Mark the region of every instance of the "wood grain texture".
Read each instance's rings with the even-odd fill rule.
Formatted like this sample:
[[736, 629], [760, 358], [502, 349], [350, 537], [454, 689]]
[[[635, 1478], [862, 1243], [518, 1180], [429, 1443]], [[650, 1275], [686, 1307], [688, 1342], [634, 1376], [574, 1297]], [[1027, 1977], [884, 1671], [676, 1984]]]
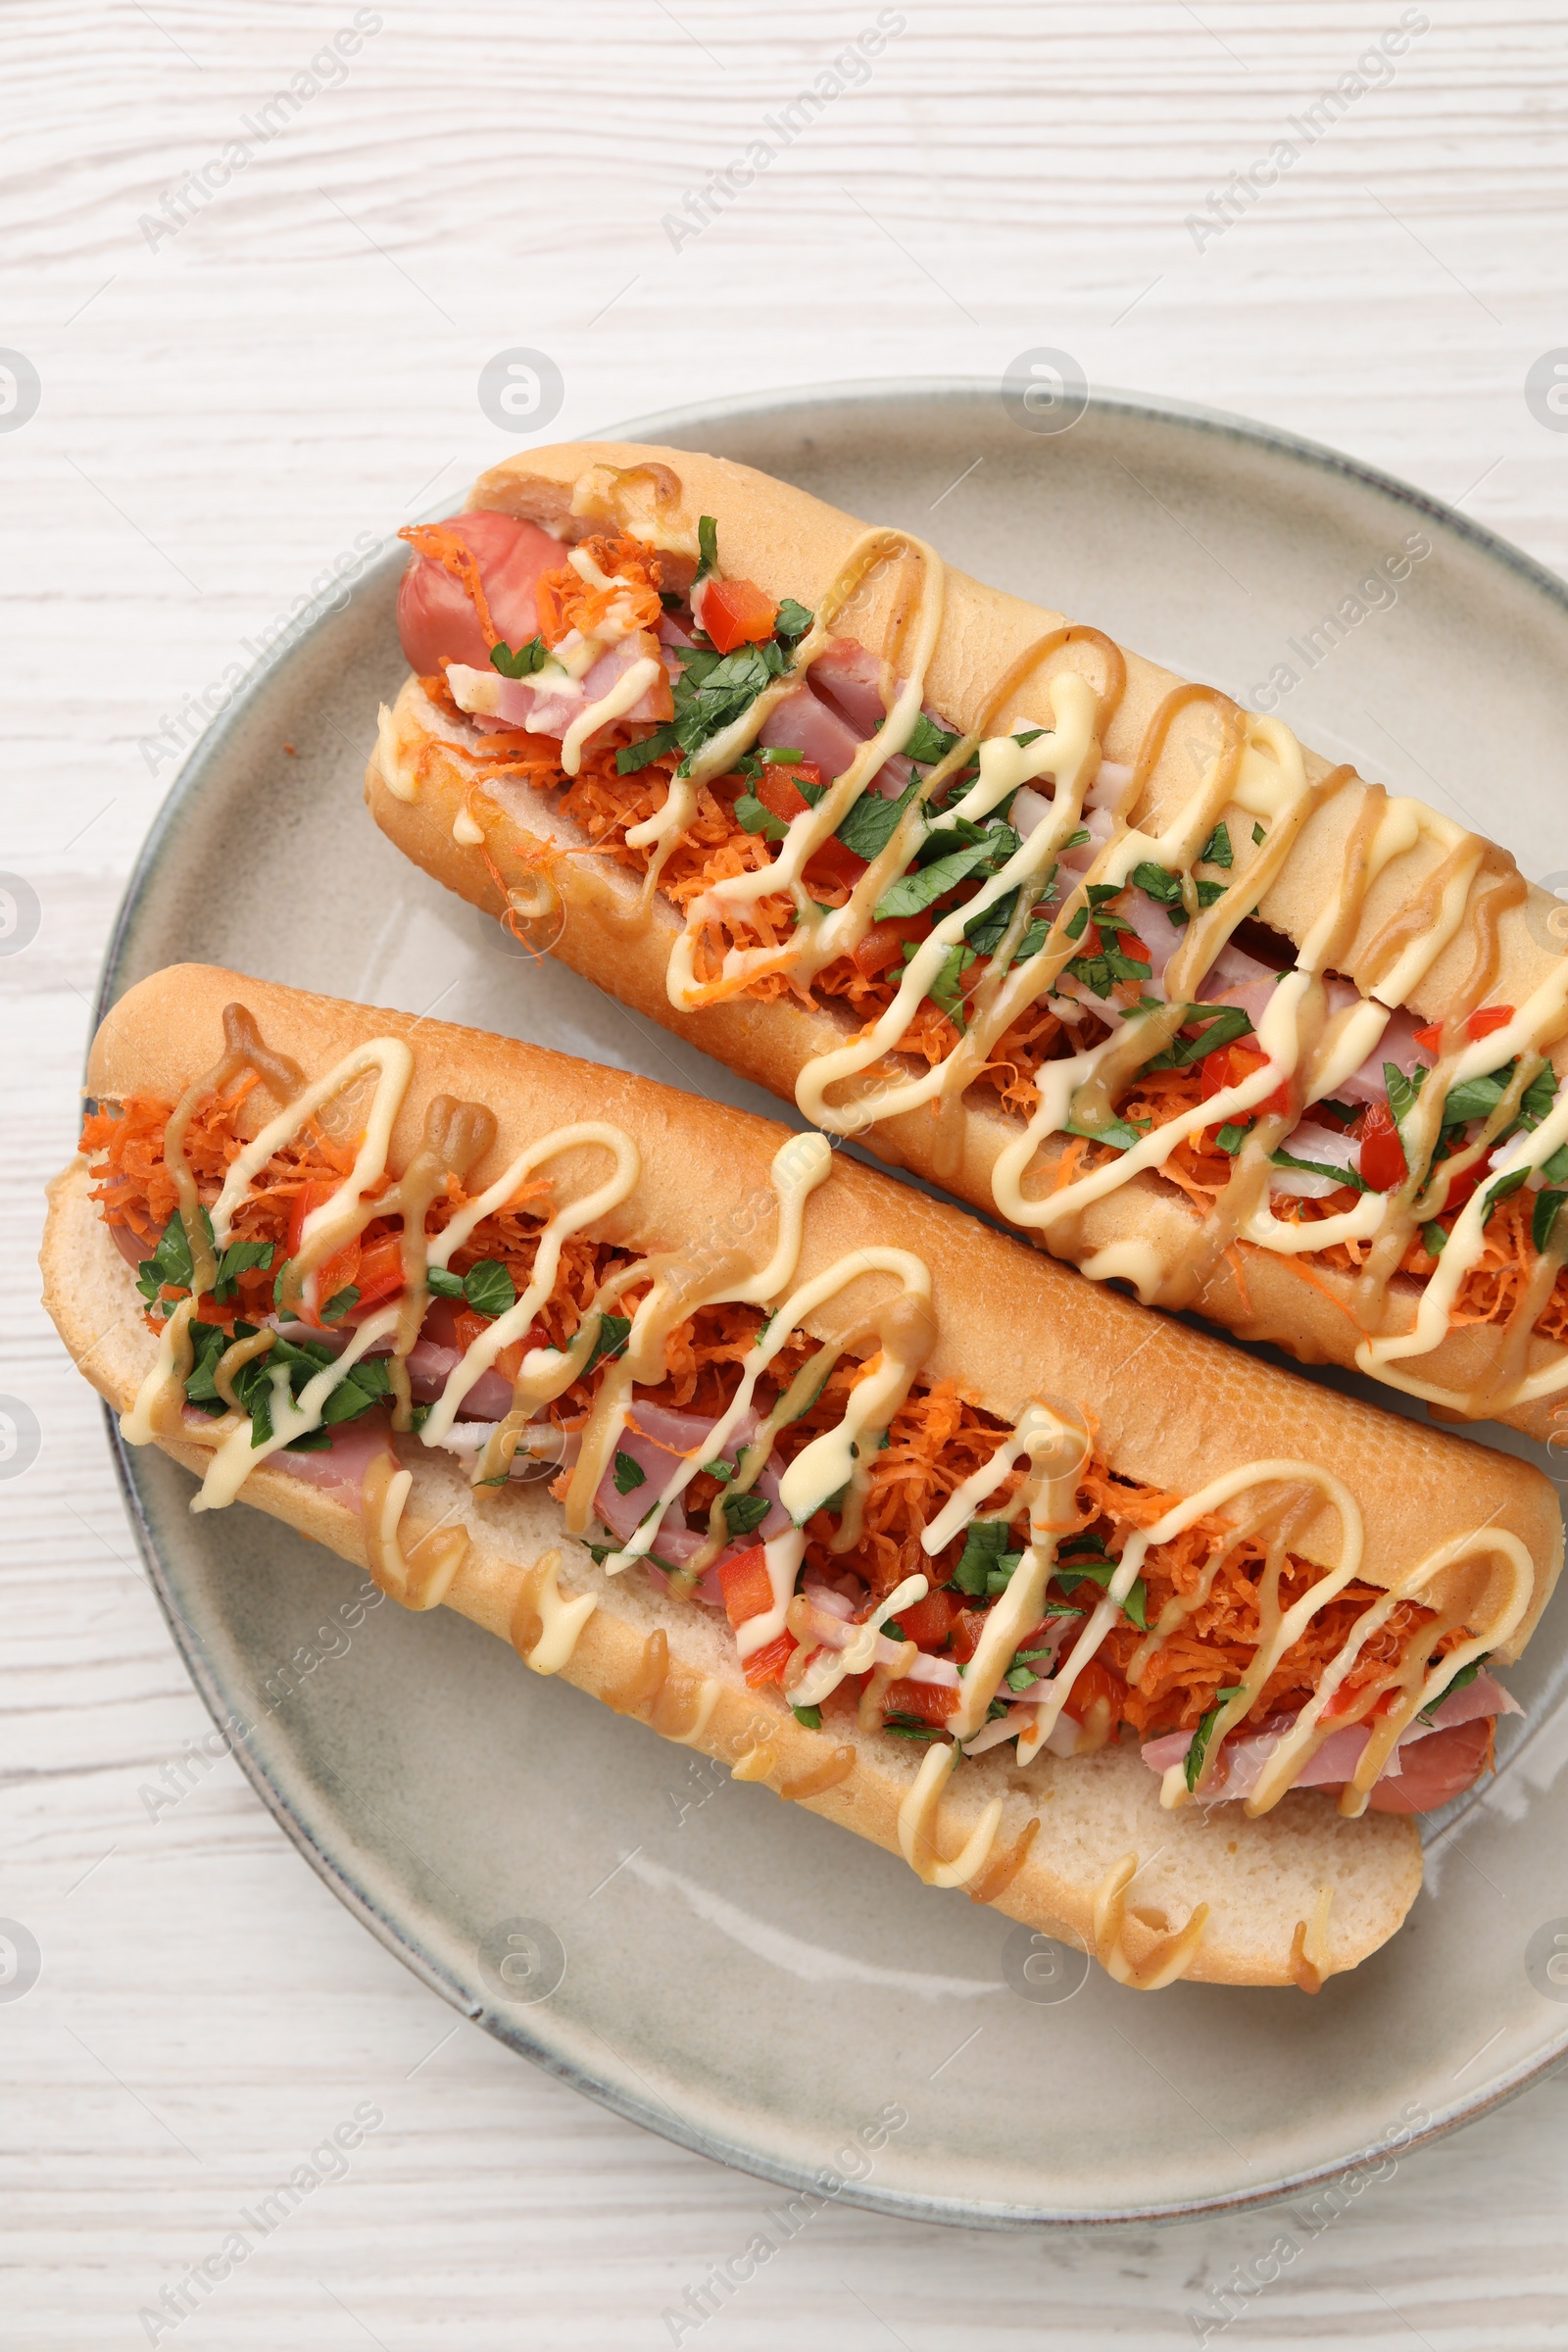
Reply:
[[[333, 558], [465, 484], [508, 445], [475, 407], [476, 371], [502, 346], [542, 346], [566, 379], [559, 438], [712, 394], [848, 377], [997, 372], [1026, 346], [1064, 345], [1097, 382], [1147, 387], [1264, 417], [1391, 467], [1568, 568], [1568, 445], [1527, 411], [1525, 370], [1566, 335], [1558, 278], [1568, 72], [1549, 0], [1438, 0], [1389, 86], [1369, 91], [1235, 224], [1200, 245], [1184, 222], [1342, 75], [1401, 7], [1281, 0], [915, 0], [864, 87], [835, 100], [759, 181], [677, 252], [660, 222], [877, 16], [871, 5], [807, 0], [787, 13], [703, 0], [391, 6], [363, 50], [172, 237], [139, 225], [353, 19], [350, 0], [276, 0], [240, 11], [206, 0], [61, 0], [0, 21], [2, 336], [39, 368], [39, 413], [0, 445], [8, 752], [0, 865], [37, 893], [37, 936], [4, 960], [0, 1388], [38, 1415], [39, 1458], [0, 1487], [6, 1607], [0, 1908], [39, 1937], [43, 1978], [0, 2015], [6, 2103], [0, 2340], [86, 2352], [148, 2341], [138, 2316], [363, 2100], [385, 2116], [351, 2162], [173, 2330], [181, 2352], [487, 2351], [666, 2344], [662, 2312], [750, 2237], [770, 2192], [611, 2119], [453, 2018], [345, 1916], [221, 1759], [153, 1820], [139, 1791], [209, 1730], [135, 1563], [96, 1415], [43, 1325], [32, 1268], [43, 1179], [66, 1154], [97, 964], [123, 879], [175, 768], [166, 730]], [[1225, 2327], [1210, 2297], [1292, 2225], [1264, 2212], [1170, 2230], [1004, 2239], [826, 2212], [693, 2337], [707, 2349], [1156, 2345], [1211, 2342], [1534, 2348], [1565, 2341], [1563, 2079], [1371, 2183]], [[352, 874], [299, 876], [326, 924]], [[1181, 2101], [1165, 2058], [1151, 2100]]]

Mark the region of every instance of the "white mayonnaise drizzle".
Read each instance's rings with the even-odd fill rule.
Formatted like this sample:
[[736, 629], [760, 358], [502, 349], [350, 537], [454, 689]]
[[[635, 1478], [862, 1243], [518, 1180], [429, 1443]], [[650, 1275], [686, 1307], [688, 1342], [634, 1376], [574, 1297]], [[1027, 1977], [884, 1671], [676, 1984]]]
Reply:
[[600, 729], [624, 715], [664, 674], [662, 664], [655, 656], [644, 656], [630, 665], [600, 700], [587, 706], [570, 723], [562, 742], [562, 764], [566, 774], [574, 777], [580, 772], [582, 752], [589, 739]]
[[[526, 1335], [540, 1308], [553, 1296], [563, 1247], [568, 1238], [598, 1221], [629, 1197], [642, 1171], [637, 1146], [623, 1130], [604, 1122], [589, 1121], [558, 1129], [523, 1150], [488, 1189], [459, 1211], [429, 1248], [428, 1263], [443, 1270], [481, 1221], [505, 1206], [534, 1171], [565, 1152], [591, 1147], [609, 1151], [615, 1161], [612, 1174], [583, 1198], [552, 1212], [538, 1237], [531, 1280], [519, 1298], [476, 1336], [449, 1375], [420, 1434], [427, 1447], [445, 1441], [470, 1389], [509, 1345]], [[548, 1352], [535, 1349], [527, 1362]]]

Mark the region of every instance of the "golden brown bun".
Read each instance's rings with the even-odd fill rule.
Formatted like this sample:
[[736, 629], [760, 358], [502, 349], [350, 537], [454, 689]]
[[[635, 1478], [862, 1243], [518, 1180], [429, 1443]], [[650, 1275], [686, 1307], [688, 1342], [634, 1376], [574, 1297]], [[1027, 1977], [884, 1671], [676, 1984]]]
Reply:
[[[479, 478], [469, 505], [528, 516], [576, 537], [594, 526], [569, 516], [571, 487], [590, 467], [663, 464], [678, 477], [686, 525], [705, 513], [717, 516], [726, 568], [813, 608], [863, 525], [803, 491], [726, 460], [642, 444], [578, 443], [520, 454]], [[554, 954], [636, 1009], [789, 1102], [805, 1062], [844, 1041], [847, 1023], [832, 1011], [750, 1001], [684, 1013], [669, 1005], [664, 971], [679, 925], [667, 901], [641, 936], [627, 927], [637, 882], [611, 860], [574, 858], [551, 867], [566, 918]], [[410, 769], [419, 763], [418, 798], [411, 803], [393, 794], [373, 755], [367, 769], [367, 799], [378, 826], [416, 863], [453, 891], [495, 915], [505, 910], [480, 851], [453, 841], [466, 772], [436, 751], [442, 739], [477, 740], [437, 713], [411, 678], [393, 715]], [[1287, 1259], [1243, 1242], [1244, 1291], [1223, 1264], [1200, 1300], [1200, 1312], [1246, 1339], [1277, 1343], [1304, 1361], [1354, 1365], [1353, 1276], [1315, 1265], [1311, 1282]], [[953, 723], [967, 727], [1009, 662], [1062, 617], [950, 569], [945, 623], [927, 681], [927, 700]], [[1338, 888], [1345, 846], [1369, 787], [1355, 779], [1308, 819], [1258, 913], [1274, 929], [1299, 944]], [[960, 1164], [939, 1168], [932, 1159], [933, 1122], [924, 1110], [887, 1120], [863, 1138], [870, 1149], [993, 1214], [992, 1168], [1018, 1125], [997, 1106], [971, 1100], [963, 1125]], [[1077, 1218], [1070, 1254], [1080, 1260], [1133, 1234], [1152, 1242], [1170, 1265], [1191, 1246], [1198, 1215], [1177, 1188], [1146, 1170]], [[495, 789], [504, 816], [488, 819], [487, 853], [508, 886], [526, 880], [530, 848], [583, 849], [587, 836], [515, 779]], [[1504, 911], [1498, 928], [1499, 965], [1490, 1000], [1520, 1005], [1561, 962], [1545, 921], [1557, 903], [1534, 885], [1526, 904]], [[1369, 942], [1438, 864], [1442, 852], [1429, 842], [1386, 869], [1370, 891], [1342, 968], [1356, 979]], [[1105, 734], [1105, 757], [1131, 763], [1152, 713], [1180, 679], [1129, 651], [1126, 693]], [[1487, 1326], [1456, 1330], [1418, 1365], [1420, 1377], [1456, 1392], [1481, 1387], [1497, 1342]], [[1411, 1010], [1437, 1018], [1471, 967], [1474, 939], [1464, 924], [1410, 999]], [[1037, 675], [1014, 696], [1006, 720], [1051, 722], [1050, 685]], [[1541, 1439], [1553, 1433], [1550, 1397], [1501, 1416]], [[1176, 788], [1163, 762], [1133, 818], [1148, 826]], [[1328, 774], [1331, 762], [1306, 750], [1308, 780]], [[1554, 1360], [1555, 1345], [1537, 1340], [1530, 1367]], [[1513, 867], [1503, 851], [1488, 858], [1489, 877]], [[1559, 1073], [1568, 1072], [1568, 1041], [1551, 1050]], [[1088, 647], [1072, 656], [1093, 676], [1098, 659]], [[858, 632], [878, 651], [877, 628], [857, 621]]]
[[[1244, 1820], [1235, 1806], [1161, 1811], [1158, 1780], [1129, 1748], [1067, 1761], [1046, 1754], [1024, 1772], [1000, 1750], [968, 1762], [942, 1798], [941, 1850], [956, 1851], [994, 1793], [1004, 1796], [999, 1852], [1037, 1815], [1042, 1826], [1021, 1871], [996, 1902], [1005, 1915], [1092, 1949], [1095, 1888], [1127, 1853], [1150, 1857], [1132, 1887], [1122, 1948], [1136, 1966], [1202, 1901], [1212, 1912], [1187, 1975], [1212, 1984], [1288, 1984], [1295, 1925], [1311, 1918], [1321, 1887], [1333, 1887], [1326, 1941], [1329, 1970], [1350, 1969], [1395, 1934], [1421, 1886], [1421, 1846], [1412, 1821], [1382, 1813], [1346, 1821], [1323, 1795], [1297, 1791], [1257, 1822]], [[407, 1515], [413, 1523], [462, 1522], [471, 1542], [447, 1602], [505, 1641], [527, 1574], [547, 1549], [559, 1551], [562, 1594], [593, 1592], [599, 1603], [564, 1671], [565, 1680], [611, 1703], [634, 1683], [649, 1633], [662, 1626], [676, 1670], [715, 1679], [722, 1690], [697, 1747], [731, 1765], [766, 1740], [776, 1759], [765, 1776], [769, 1787], [818, 1769], [842, 1740], [858, 1750], [852, 1778], [808, 1803], [810, 1809], [896, 1853], [898, 1807], [919, 1763], [906, 1743], [838, 1723], [819, 1733], [800, 1726], [776, 1692], [748, 1693], [730, 1642], [705, 1611], [675, 1604], [629, 1575], [611, 1581], [564, 1531], [560, 1509], [539, 1486], [520, 1486], [478, 1502], [452, 1458], [394, 1440], [415, 1480]], [[155, 1354], [130, 1273], [90, 1199], [87, 1169], [77, 1160], [54, 1182], [41, 1260], [47, 1307], [78, 1367], [118, 1411], [129, 1405]], [[359, 1513], [321, 1491], [265, 1463], [247, 1480], [242, 1498], [362, 1568], [368, 1560]], [[172, 1458], [197, 1473], [208, 1458], [197, 1446], [160, 1441]], [[267, 993], [242, 982], [251, 1004]]]

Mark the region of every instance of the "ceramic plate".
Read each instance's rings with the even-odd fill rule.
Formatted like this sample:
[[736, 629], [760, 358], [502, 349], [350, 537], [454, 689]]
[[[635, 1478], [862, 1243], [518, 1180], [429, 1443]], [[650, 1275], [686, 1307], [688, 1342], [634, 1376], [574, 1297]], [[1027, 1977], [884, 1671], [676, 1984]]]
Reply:
[[[1184, 1985], [1140, 1997], [1064, 1954], [1022, 1971], [1017, 1930], [958, 1893], [924, 1890], [903, 1865], [521, 1667], [509, 1649], [457, 1617], [362, 1609], [353, 1573], [258, 1514], [191, 1517], [185, 1474], [145, 1451], [121, 1459], [128, 1503], [174, 1637], [212, 1712], [254, 1727], [238, 1754], [263, 1798], [341, 1899], [446, 1999], [507, 2042], [630, 2119], [771, 2180], [907, 2216], [992, 2224], [1186, 2215], [1300, 2189], [1398, 2136], [1440, 2132], [1522, 2086], [1568, 2048], [1568, 1709], [1559, 1702], [1560, 1596], [1512, 1681], [1529, 1715], [1504, 1727], [1501, 1773], [1431, 1836], [1427, 1888], [1393, 1945], [1317, 1997]], [[1568, 869], [1560, 745], [1568, 738], [1568, 596], [1530, 561], [1437, 504], [1316, 447], [1196, 410], [1105, 394], [1057, 433], [1019, 424], [990, 386], [944, 384], [832, 389], [646, 419], [625, 433], [718, 452], [777, 473], [863, 516], [914, 528], [973, 573], [1099, 624], [1175, 669], [1274, 707], [1314, 746], [1496, 835], [1540, 877]], [[161, 815], [130, 887], [105, 973], [104, 1003], [159, 966], [187, 957], [539, 1041], [776, 1115], [778, 1106], [552, 963], [539, 968], [396, 855], [365, 816], [360, 782], [378, 705], [403, 673], [392, 612], [405, 551], [392, 544], [336, 608], [321, 607], [203, 740]], [[1401, 553], [1412, 560], [1396, 590], [1362, 585]]]

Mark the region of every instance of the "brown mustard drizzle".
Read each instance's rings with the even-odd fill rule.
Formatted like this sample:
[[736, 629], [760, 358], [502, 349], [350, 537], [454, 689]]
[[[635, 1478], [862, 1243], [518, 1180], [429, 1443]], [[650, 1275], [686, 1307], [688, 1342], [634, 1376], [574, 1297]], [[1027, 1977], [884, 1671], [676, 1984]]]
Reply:
[[1300, 1990], [1310, 1995], [1318, 1993], [1330, 1973], [1327, 1940], [1327, 1924], [1333, 1889], [1325, 1886], [1319, 1892], [1310, 1921], [1298, 1919], [1294, 1929], [1289, 1961], [1292, 1979]]
[[1094, 1938], [1096, 1958], [1114, 1980], [1134, 1990], [1149, 1991], [1162, 1988], [1186, 1974], [1199, 1948], [1209, 1914], [1209, 1905], [1203, 1901], [1195, 1906], [1181, 1930], [1161, 1936], [1141, 1962], [1134, 1962], [1126, 1949], [1125, 1936], [1128, 1890], [1139, 1870], [1139, 1856], [1131, 1851], [1105, 1874], [1094, 1894]]

